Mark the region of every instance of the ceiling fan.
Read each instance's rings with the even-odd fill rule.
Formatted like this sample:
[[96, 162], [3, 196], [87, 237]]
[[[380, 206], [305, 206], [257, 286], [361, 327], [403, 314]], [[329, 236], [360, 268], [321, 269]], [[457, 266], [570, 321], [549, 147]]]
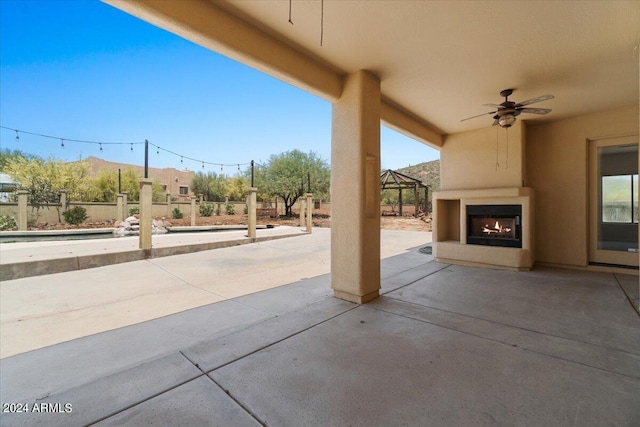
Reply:
[[518, 103], [508, 100], [508, 96], [512, 94], [515, 89], [506, 89], [500, 92], [500, 96], [504, 97], [505, 101], [500, 104], [482, 104], [497, 109], [494, 111], [478, 115], [461, 120], [464, 121], [490, 114], [495, 114], [493, 117], [494, 121], [493, 126], [498, 125], [504, 128], [510, 127], [516, 122], [516, 117], [522, 113], [529, 113], [543, 115], [551, 112], [551, 109], [541, 108], [526, 108], [526, 106], [532, 104], [552, 99], [555, 97], [549, 94], [526, 100]]

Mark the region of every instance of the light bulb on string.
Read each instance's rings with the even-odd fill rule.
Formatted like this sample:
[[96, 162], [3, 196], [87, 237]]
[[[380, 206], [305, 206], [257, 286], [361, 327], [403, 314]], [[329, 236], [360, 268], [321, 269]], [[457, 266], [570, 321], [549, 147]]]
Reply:
[[181, 155], [181, 164], [183, 164], [183, 158]]
[[221, 173], [223, 173], [223, 166], [221, 163], [220, 167], [221, 165]]
[[65, 147], [64, 143], [64, 139], [61, 139], [61, 148], [64, 148]]
[[16, 131], [15, 129], [16, 135], [15, 140], [18, 141], [20, 140], [19, 134], [17, 129]]
[[159, 154], [159, 147], [157, 147], [157, 154]]
[[131, 143], [131, 147], [130, 150], [133, 151], [133, 143]]
[[100, 147], [99, 149], [102, 153], [103, 149], [102, 145], [100, 142], [99, 144], [99, 148]]
[[204, 162], [202, 162], [202, 167], [203, 171], [204, 169], [205, 165], [204, 167]]

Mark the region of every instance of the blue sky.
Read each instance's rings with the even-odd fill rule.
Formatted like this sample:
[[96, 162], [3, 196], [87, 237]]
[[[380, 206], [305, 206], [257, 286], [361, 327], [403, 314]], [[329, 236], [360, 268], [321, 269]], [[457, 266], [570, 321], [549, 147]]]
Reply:
[[[141, 21], [97, 0], [0, 0], [0, 122], [2, 126], [69, 139], [109, 142], [139, 142], [145, 140], [176, 153], [213, 163], [234, 164], [267, 160], [271, 154], [297, 149], [307, 152], [312, 150], [330, 162], [331, 105], [326, 101]], [[103, 145], [102, 153], [97, 145], [68, 142], [63, 149], [60, 141], [22, 134], [17, 142], [15, 132], [0, 128], [0, 144], [3, 148], [16, 149], [41, 156], [69, 160], [95, 156], [114, 161], [143, 164], [143, 149], [141, 145]], [[394, 169], [438, 158], [439, 152], [382, 126], [381, 155], [382, 167]], [[149, 161], [151, 167], [172, 167], [202, 170], [202, 164], [186, 160], [182, 164], [179, 157], [151, 148]], [[220, 172], [220, 167], [207, 165], [204, 169]], [[224, 173], [234, 173], [238, 168], [227, 167]]]

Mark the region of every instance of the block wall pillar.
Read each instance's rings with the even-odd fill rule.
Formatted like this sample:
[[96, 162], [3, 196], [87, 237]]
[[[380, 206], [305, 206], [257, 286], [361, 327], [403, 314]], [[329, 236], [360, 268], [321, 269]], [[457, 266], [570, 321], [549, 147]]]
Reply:
[[313, 197], [312, 193], [307, 193], [305, 197], [306, 197], [306, 206], [305, 210], [306, 214], [306, 232], [308, 233], [312, 233], [312, 223], [313, 201]]
[[18, 230], [21, 231], [27, 230], [28, 220], [27, 210], [28, 208], [28, 196], [29, 192], [25, 190], [17, 190], [18, 202], [18, 217], [17, 222]]
[[193, 196], [190, 196], [191, 203], [190, 222], [191, 226], [195, 226], [196, 224], [196, 196], [192, 195]]
[[116, 221], [122, 221], [125, 219], [124, 214], [124, 195], [120, 193], [116, 195]]
[[152, 246], [152, 186], [153, 180], [149, 179], [140, 179], [139, 210], [139, 248], [145, 250], [150, 250]]
[[248, 237], [254, 239], [256, 238], [256, 234], [257, 212], [256, 213], [257, 205], [257, 188], [251, 186], [247, 191], [247, 201], [248, 223]]

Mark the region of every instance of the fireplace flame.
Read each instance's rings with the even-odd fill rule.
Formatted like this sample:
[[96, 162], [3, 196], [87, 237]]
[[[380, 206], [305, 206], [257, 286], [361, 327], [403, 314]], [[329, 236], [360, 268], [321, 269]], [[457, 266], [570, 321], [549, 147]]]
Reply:
[[507, 233], [511, 232], [511, 228], [507, 227], [503, 227], [503, 226], [499, 224], [499, 221], [496, 221], [494, 226], [490, 228], [488, 224], [485, 224], [482, 229], [483, 233], [486, 233], [490, 235], [496, 233]]

